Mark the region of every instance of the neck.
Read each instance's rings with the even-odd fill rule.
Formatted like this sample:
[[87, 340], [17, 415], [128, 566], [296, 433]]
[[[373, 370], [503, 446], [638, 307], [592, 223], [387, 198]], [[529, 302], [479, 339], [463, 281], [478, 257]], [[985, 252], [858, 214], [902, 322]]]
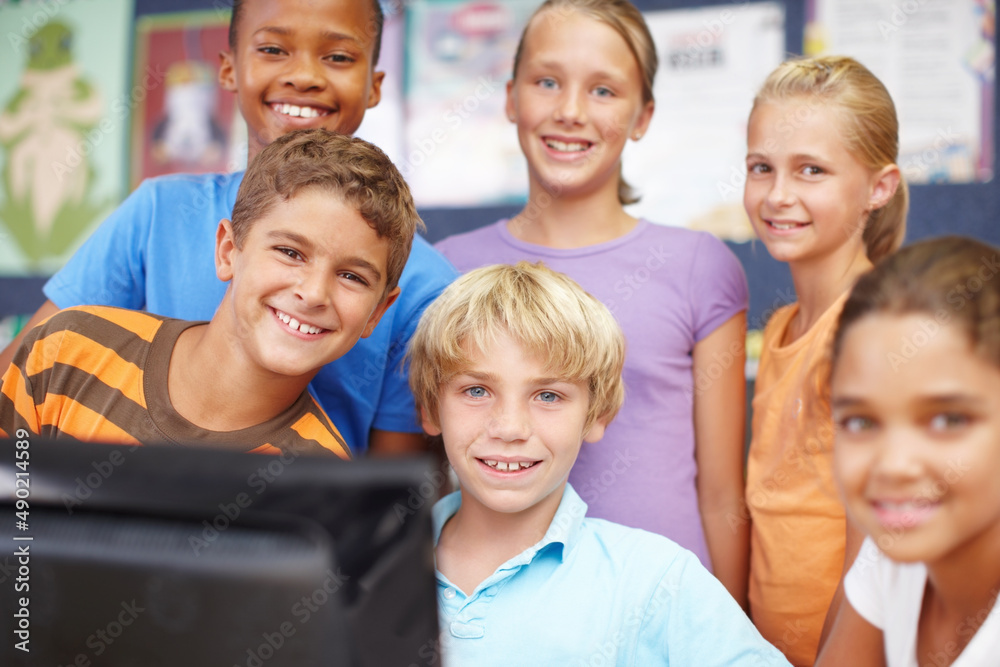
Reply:
[[221, 432], [233, 431], [258, 425], [276, 417], [293, 405], [307, 386], [312, 377], [287, 377], [264, 372], [247, 359], [240, 348], [233, 344], [234, 336], [226, 334], [217, 317], [207, 325], [189, 328], [182, 333], [175, 345], [168, 370], [168, 393], [174, 409], [183, 417], [200, 428]]
[[451, 581], [468, 594], [506, 562], [539, 542], [547, 532], [562, 498], [562, 490], [556, 490], [542, 501], [523, 511], [515, 513], [497, 512], [473, 500], [463, 491], [463, 501], [457, 512], [443, 527], [437, 546], [437, 568]]
[[530, 183], [529, 202], [522, 211], [508, 222], [508, 229], [512, 235], [523, 241], [553, 248], [577, 248], [600, 244], [625, 235], [635, 227], [637, 219], [629, 215], [618, 200], [617, 189], [617, 179], [612, 183], [614, 189], [605, 187], [600, 191], [577, 196], [564, 193], [553, 195], [534, 181]]
[[835, 254], [819, 259], [813, 259], [807, 262], [790, 264], [791, 273], [799, 308], [796, 318], [790, 329], [790, 334], [784, 342], [789, 343], [806, 333], [843, 294], [852, 288], [857, 279], [873, 266], [866, 256], [864, 246], [860, 244], [855, 251], [850, 253]]
[[[995, 604], [1000, 590], [1000, 526], [996, 526], [978, 539], [962, 547], [959, 553], [938, 561], [927, 563], [929, 585], [933, 588], [933, 599], [945, 616], [973, 623], [972, 633], [977, 630]], [[975, 572], [975, 576], [968, 575]]]

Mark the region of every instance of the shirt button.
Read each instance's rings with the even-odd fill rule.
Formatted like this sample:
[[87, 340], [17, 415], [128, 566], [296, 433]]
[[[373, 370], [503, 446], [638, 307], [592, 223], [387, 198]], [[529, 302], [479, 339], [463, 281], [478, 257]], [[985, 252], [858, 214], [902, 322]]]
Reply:
[[457, 593], [456, 592], [454, 588], [447, 588], [444, 592], [444, 597], [449, 600], [455, 598]]

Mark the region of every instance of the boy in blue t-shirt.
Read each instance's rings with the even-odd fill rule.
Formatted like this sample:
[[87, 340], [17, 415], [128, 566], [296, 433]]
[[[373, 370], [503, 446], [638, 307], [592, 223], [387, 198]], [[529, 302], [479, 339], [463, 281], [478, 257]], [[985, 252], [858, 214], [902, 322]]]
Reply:
[[[275, 138], [296, 129], [321, 127], [347, 136], [357, 131], [367, 109], [378, 105], [384, 72], [376, 72], [383, 16], [378, 0], [322, 0], [314, 3], [303, 0], [235, 0], [230, 28], [230, 50], [221, 55], [219, 85], [236, 93], [238, 105], [248, 127], [249, 161]], [[230, 174], [177, 175], [148, 179], [101, 225], [68, 262], [43, 288], [48, 299], [28, 322], [25, 331], [61, 308], [84, 304], [120, 306], [186, 320], [210, 320], [227, 287], [216, 279], [213, 252], [218, 221], [229, 218], [244, 172]], [[449, 263], [418, 235], [399, 283], [401, 294], [372, 334], [314, 378], [310, 388], [354, 452], [390, 453], [423, 450], [423, 440], [401, 362], [408, 342], [422, 311], [457, 274]], [[17, 337], [0, 355], [0, 367], [6, 368], [22, 337]]]
[[460, 490], [440, 500], [433, 508], [441, 645], [446, 665], [504, 664], [526, 666], [593, 664], [611, 665], [788, 666], [783, 655], [763, 639], [726, 589], [701, 564], [696, 556], [663, 536], [585, 516], [587, 506], [566, 481], [583, 442], [598, 442], [623, 402], [624, 335], [608, 309], [567, 277], [538, 264], [524, 263], [477, 268], [458, 279], [427, 309], [410, 344], [411, 382], [426, 433], [442, 436], [446, 454], [459, 480]]

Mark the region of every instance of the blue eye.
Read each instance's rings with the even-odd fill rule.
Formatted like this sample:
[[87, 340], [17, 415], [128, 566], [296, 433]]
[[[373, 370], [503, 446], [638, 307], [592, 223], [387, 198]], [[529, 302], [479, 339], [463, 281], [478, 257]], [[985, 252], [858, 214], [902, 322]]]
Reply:
[[482, 398], [487, 395], [486, 391], [483, 387], [477, 386], [466, 389], [466, 394], [474, 398]]
[[602, 86], [595, 89], [594, 92], [598, 97], [611, 97], [615, 95], [612, 90]]
[[539, 399], [544, 402], [549, 402], [549, 403], [557, 401], [559, 397], [556, 393], [549, 391], [542, 391], [538, 396]]
[[549, 78], [541, 78], [537, 83], [538, 86], [544, 89], [555, 89], [557, 85], [553, 79]]

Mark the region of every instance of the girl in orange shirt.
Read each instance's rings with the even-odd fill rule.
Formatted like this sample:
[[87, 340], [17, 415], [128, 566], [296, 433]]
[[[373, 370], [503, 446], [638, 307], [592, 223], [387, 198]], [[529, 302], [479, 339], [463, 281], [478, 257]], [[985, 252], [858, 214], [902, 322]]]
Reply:
[[756, 98], [748, 122], [747, 178], [743, 202], [754, 228], [773, 258], [788, 263], [798, 301], [775, 312], [766, 327], [753, 404], [752, 439], [748, 463], [746, 495], [751, 521], [751, 555], [749, 597], [751, 616], [763, 636], [782, 650], [794, 665], [813, 665], [828, 609], [837, 592], [846, 559], [852, 561], [861, 540], [848, 526], [832, 480], [833, 430], [825, 387], [827, 352], [835, 323], [848, 291], [858, 277], [902, 244], [908, 195], [897, 164], [898, 124], [892, 99], [880, 81], [854, 59], [833, 56], [787, 61], [770, 74]]

